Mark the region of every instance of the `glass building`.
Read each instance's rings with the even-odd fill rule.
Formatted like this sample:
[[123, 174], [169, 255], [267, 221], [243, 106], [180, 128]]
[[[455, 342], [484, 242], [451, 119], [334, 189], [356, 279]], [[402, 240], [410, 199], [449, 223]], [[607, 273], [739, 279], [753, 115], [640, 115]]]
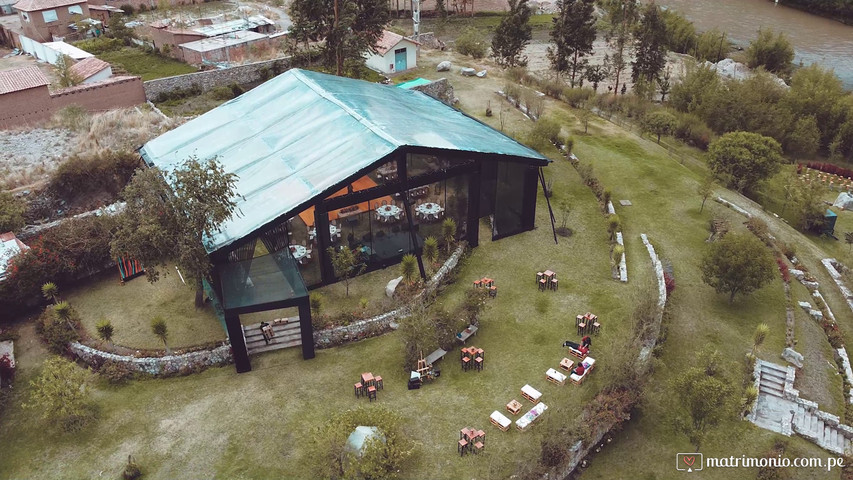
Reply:
[[307, 290], [338, 281], [327, 250], [351, 248], [370, 271], [398, 263], [406, 253], [417, 255], [421, 275], [425, 275], [420, 255], [424, 238], [431, 236], [441, 239], [441, 225], [447, 217], [456, 220], [456, 238], [477, 246], [480, 217], [492, 216], [493, 240], [533, 229], [540, 171], [550, 160], [486, 125], [422, 93], [302, 70], [293, 69], [147, 143], [139, 150], [147, 164], [169, 171], [191, 156], [217, 159], [227, 171], [238, 175], [236, 214], [204, 241], [215, 269], [210, 283], [222, 309], [238, 372], [251, 370], [240, 314], [298, 306], [304, 359], [315, 356]]

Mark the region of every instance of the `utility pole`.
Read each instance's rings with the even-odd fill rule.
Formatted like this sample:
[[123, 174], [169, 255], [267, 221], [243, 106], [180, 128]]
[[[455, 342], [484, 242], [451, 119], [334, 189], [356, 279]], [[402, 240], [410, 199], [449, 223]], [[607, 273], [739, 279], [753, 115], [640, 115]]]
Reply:
[[412, 0], [413, 28], [414, 38], [419, 41], [419, 36], [420, 14], [420, 0]]

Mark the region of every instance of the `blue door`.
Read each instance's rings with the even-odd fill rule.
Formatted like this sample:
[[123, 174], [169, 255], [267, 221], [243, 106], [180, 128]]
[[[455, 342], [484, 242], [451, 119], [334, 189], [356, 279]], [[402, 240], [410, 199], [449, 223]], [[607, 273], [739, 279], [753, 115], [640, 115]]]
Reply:
[[403, 71], [407, 69], [407, 53], [406, 48], [395, 49], [395, 63], [394, 67], [396, 72]]

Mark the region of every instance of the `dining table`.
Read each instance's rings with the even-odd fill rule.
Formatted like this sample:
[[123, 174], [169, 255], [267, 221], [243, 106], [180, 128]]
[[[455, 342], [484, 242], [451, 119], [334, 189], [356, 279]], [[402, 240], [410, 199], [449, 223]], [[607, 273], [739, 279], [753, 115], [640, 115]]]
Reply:
[[307, 247], [300, 245], [290, 245], [290, 249], [291, 255], [296, 262], [301, 262], [303, 258], [305, 258], [307, 254]]
[[[331, 240], [334, 241], [339, 238], [341, 230], [339, 226], [330, 223], [329, 227]], [[308, 232], [309, 236], [309, 240], [313, 240], [316, 236], [316, 227], [311, 227]]]
[[427, 202], [419, 204], [415, 207], [416, 212], [421, 216], [427, 219], [432, 218], [438, 218], [443, 209], [438, 203], [430, 202]]
[[387, 222], [392, 220], [399, 220], [402, 210], [399, 206], [391, 204], [393, 205], [384, 205], [376, 208], [376, 213], [378, 218], [382, 221]]

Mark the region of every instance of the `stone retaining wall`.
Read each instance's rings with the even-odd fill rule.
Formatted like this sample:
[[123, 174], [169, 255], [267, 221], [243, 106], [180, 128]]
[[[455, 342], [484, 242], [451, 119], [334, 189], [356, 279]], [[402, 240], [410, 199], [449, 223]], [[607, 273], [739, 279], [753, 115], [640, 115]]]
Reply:
[[422, 92], [429, 96], [438, 100], [450, 106], [454, 105], [459, 100], [456, 99], [453, 87], [445, 77], [428, 84], [414, 87], [411, 89]]
[[229, 364], [233, 361], [232, 357], [231, 346], [227, 343], [213, 349], [188, 353], [180, 355], [169, 355], [161, 357], [149, 357], [139, 358], [131, 356], [124, 356], [101, 351], [77, 342], [72, 342], [69, 347], [73, 356], [90, 366], [98, 367], [108, 360], [127, 366], [131, 371], [156, 376], [166, 376], [193, 372], [212, 366], [219, 366]]
[[283, 57], [276, 59], [245, 64], [225, 69], [220, 69], [181, 75], [151, 80], [144, 82], [145, 98], [149, 101], [157, 101], [160, 95], [181, 89], [188, 89], [197, 84], [204, 93], [218, 86], [225, 86], [235, 83], [241, 85], [261, 81], [284, 72], [292, 66], [292, 57]]

